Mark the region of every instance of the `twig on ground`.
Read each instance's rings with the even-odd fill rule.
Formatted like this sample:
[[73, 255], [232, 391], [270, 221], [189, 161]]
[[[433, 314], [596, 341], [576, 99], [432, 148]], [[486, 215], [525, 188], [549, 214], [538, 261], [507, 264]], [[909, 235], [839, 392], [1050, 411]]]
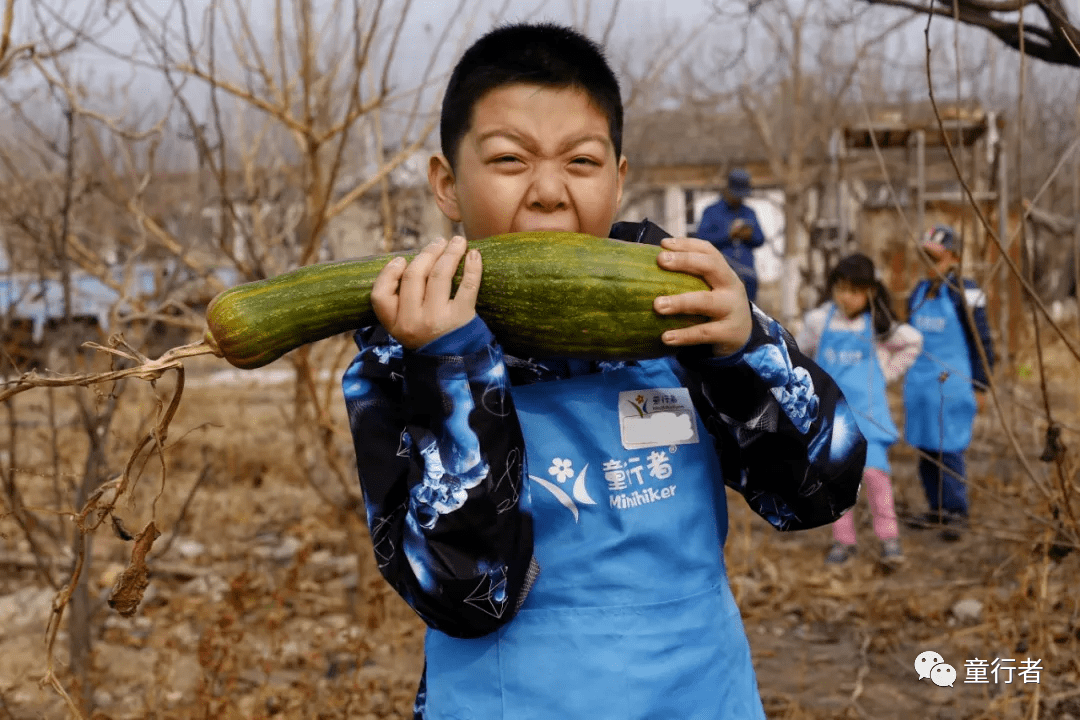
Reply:
[[868, 652], [871, 640], [870, 632], [865, 632], [860, 649], [860, 666], [856, 675], [855, 685], [849, 700], [850, 704], [858, 709], [857, 701], [862, 694], [864, 690], [863, 680], [869, 672], [869, 665]]
[[1080, 696], [1080, 687], [1056, 693], [1047, 697], [1046, 702], [1051, 709], [1061, 702], [1070, 698]]
[[3, 713], [1, 717], [5, 720], [15, 720], [5, 700], [3, 691], [0, 689], [0, 710]]
[[[172, 562], [155, 559], [153, 570], [155, 576], [168, 577], [178, 580], [188, 580], [221, 571], [220, 567], [212, 569], [198, 566], [183, 562]], [[36, 562], [32, 555], [26, 553], [0, 552], [0, 567], [21, 570], [31, 570], [35, 568]], [[49, 565], [57, 569], [64, 567], [70, 567], [71, 558], [56, 557], [49, 560]], [[154, 557], [161, 556], [159, 551]]]

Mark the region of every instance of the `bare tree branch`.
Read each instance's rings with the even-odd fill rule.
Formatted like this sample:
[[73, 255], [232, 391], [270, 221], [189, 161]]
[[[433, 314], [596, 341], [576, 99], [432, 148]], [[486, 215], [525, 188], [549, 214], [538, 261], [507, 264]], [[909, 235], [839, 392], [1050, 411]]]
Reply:
[[12, 32], [14, 21], [14, 12], [15, 0], [7, 0], [5, 7], [3, 18], [3, 24], [0, 28], [0, 61], [6, 57], [10, 45]]
[[[3, 77], [13, 69], [15, 60], [24, 55], [44, 59], [50, 59], [72, 50], [76, 45], [77, 36], [65, 43], [55, 43], [48, 41], [41, 43], [28, 42], [13, 46], [12, 36], [14, 27], [14, 14], [15, 0], [7, 0], [0, 26], [0, 77]], [[38, 47], [39, 43], [48, 47]]]
[[[1080, 67], [1080, 29], [1059, 0], [957, 0], [954, 10], [952, 3], [940, 3], [933, 0], [861, 0], [869, 4], [897, 7], [928, 15], [938, 15], [987, 30], [1008, 46], [1032, 57], [1053, 64]], [[1021, 11], [1025, 8], [1039, 9], [1048, 27], [1030, 23], [1018, 24], [1015, 19], [1003, 16]]]
[[[412, 144], [402, 149], [386, 161], [378, 171], [350, 190], [335, 203], [327, 209], [327, 217], [330, 218], [340, 214], [353, 202], [376, 185], [384, 177], [422, 147], [425, 140], [419, 139]], [[425, 138], [434, 128], [437, 123], [437, 119], [432, 119], [427, 124], [421, 134], [421, 138]]]

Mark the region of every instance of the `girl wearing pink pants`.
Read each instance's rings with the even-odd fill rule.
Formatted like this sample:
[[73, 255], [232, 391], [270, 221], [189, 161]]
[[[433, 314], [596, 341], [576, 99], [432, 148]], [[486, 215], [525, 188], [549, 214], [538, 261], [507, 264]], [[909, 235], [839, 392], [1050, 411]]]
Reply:
[[[916, 360], [922, 348], [922, 335], [910, 325], [897, 322], [892, 310], [888, 291], [877, 278], [873, 262], [866, 255], [854, 254], [842, 259], [829, 274], [827, 292], [831, 300], [806, 314], [797, 342], [800, 348], [832, 376], [842, 390], [868, 445], [863, 481], [873, 518], [874, 531], [882, 544], [882, 560], [888, 563], [897, 563], [903, 560], [893, 499], [887, 449], [898, 439], [898, 431], [891, 417], [886, 394], [886, 385], [900, 378]], [[853, 509], [833, 524], [834, 543], [826, 559], [829, 564], [843, 564], [856, 553], [856, 535]]]

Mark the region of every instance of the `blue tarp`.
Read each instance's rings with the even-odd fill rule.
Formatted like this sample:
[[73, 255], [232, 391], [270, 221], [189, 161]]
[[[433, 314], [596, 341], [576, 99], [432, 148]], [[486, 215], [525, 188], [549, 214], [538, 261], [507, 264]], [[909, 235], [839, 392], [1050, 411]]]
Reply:
[[[0, 308], [5, 315], [30, 319], [33, 324], [33, 338], [35, 342], [41, 342], [44, 326], [48, 320], [64, 317], [63, 292], [61, 281], [20, 273], [0, 278]], [[71, 315], [95, 317], [102, 329], [108, 326], [108, 312], [118, 299], [118, 295], [96, 278], [88, 276], [71, 277]]]
[[[0, 315], [31, 319], [33, 326], [33, 338], [36, 343], [41, 341], [48, 320], [64, 318], [63, 293], [62, 284], [58, 278], [41, 278], [39, 274], [23, 272], [0, 272]], [[95, 317], [102, 330], [108, 331], [108, 317], [111, 310], [120, 300], [120, 295], [98, 278], [79, 270], [71, 275], [71, 316]], [[150, 298], [161, 293], [155, 286], [155, 266], [140, 263], [132, 268], [132, 275], [125, 296]], [[212, 273], [228, 288], [242, 281], [235, 268], [221, 267]], [[115, 283], [120, 284], [124, 281], [122, 268], [115, 268], [111, 274]], [[121, 305], [120, 311], [129, 309]]]
[[[33, 338], [36, 343], [41, 341], [46, 323], [50, 320], [64, 317], [64, 299], [61, 281], [57, 278], [45, 278], [33, 273], [19, 272], [0, 274], [0, 313], [6, 316], [30, 319], [33, 326]], [[101, 328], [107, 331], [109, 311], [120, 301], [120, 294], [96, 277], [80, 271], [71, 275], [71, 316], [95, 317]], [[134, 266], [127, 294], [132, 297], [152, 297], [155, 290], [155, 269], [149, 265]], [[119, 285], [123, 280], [123, 272], [117, 268], [112, 276]]]

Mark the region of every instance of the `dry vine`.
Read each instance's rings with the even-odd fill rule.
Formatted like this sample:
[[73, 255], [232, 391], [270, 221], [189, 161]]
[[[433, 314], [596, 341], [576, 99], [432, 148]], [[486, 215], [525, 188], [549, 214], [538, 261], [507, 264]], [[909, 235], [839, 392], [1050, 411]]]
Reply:
[[[164, 452], [169, 426], [179, 406], [184, 386], [185, 375], [182, 359], [215, 353], [203, 340], [171, 349], [156, 359], [150, 359], [126, 343], [120, 335], [110, 337], [108, 347], [88, 341], [84, 346], [113, 355], [136, 364], [123, 369], [94, 373], [59, 374], [43, 376], [31, 371], [14, 380], [3, 383], [4, 389], [0, 391], [0, 401], [36, 387], [84, 387], [132, 377], [154, 382], [170, 371], [176, 372], [176, 384], [167, 407], [152, 429], [145, 434], [131, 452], [122, 474], [100, 486], [77, 514], [72, 514], [78, 531], [85, 535], [93, 534], [108, 517], [122, 537], [128, 534], [112, 513], [118, 501], [133, 489], [140, 473], [131, 474], [147, 447], [159, 458], [163, 487], [167, 468]], [[118, 578], [110, 594], [109, 605], [128, 618], [135, 612], [148, 584], [146, 557], [160, 533], [152, 519], [136, 538], [129, 565]], [[71, 713], [81, 720], [85, 717], [56, 674], [54, 647], [65, 609], [83, 571], [86, 545], [82, 543], [69, 577], [53, 599], [51, 614], [46, 631], [46, 670], [39, 684], [50, 686], [62, 697]]]
[[[1012, 429], [1007, 422], [994, 381], [988, 387], [1000, 420], [1017, 458], [1032, 481], [1044, 496], [1052, 515], [1052, 520], [1042, 519], [1046, 527], [1042, 542], [1038, 545], [1042, 550], [1041, 582], [1036, 597], [1040, 607], [1047, 596], [1047, 581], [1053, 548], [1080, 546], [1080, 527], [1070, 501], [1070, 494], [1077, 488], [1068, 478], [1072, 474], [1065, 446], [1060, 441], [1060, 426], [1055, 422], [1046, 380], [1043, 340], [1040, 329], [1040, 314], [1052, 328], [1075, 359], [1080, 360], [1080, 354], [1074, 342], [1054, 320], [1029, 281], [1010, 256], [976, 199], [960, 168], [936, 100], [930, 62], [931, 51], [930, 28], [934, 13], [928, 13], [925, 31], [926, 53], [926, 74], [930, 101], [951, 164], [969, 202], [985, 231], [999, 252], [999, 261], [1004, 260], [1013, 276], [1019, 281], [1030, 304], [1046, 430], [1046, 445], [1040, 460], [1054, 463], [1058, 480], [1057, 492], [1037, 476], [1027, 460]], [[1020, 52], [1018, 122], [1022, 122], [1026, 70], [1024, 4], [1020, 2], [1017, 22], [1018, 48]], [[1033, 201], [1024, 210], [1024, 216], [1009, 243], [1019, 234], [1021, 243], [1025, 242], [1026, 219], [1035, 205]], [[1040, 686], [1036, 685], [1030, 706], [1030, 718], [1037, 720], [1040, 710]], [[986, 350], [980, 342], [975, 342], [981, 361], [988, 367]], [[971, 308], [964, 299], [963, 306], [969, 323], [974, 324]], [[1023, 137], [1018, 142], [1018, 167], [1022, 167]], [[959, 2], [953, 1], [954, 14], [959, 12]], [[1038, 617], [1043, 620], [1044, 612], [1038, 612]], [[1040, 621], [1040, 630], [1045, 631], [1045, 626]], [[1046, 647], [1048, 639], [1040, 638]], [[1075, 52], [1075, 47], [1070, 40], [1069, 44]], [[1063, 163], [1059, 163], [1055, 175]]]

